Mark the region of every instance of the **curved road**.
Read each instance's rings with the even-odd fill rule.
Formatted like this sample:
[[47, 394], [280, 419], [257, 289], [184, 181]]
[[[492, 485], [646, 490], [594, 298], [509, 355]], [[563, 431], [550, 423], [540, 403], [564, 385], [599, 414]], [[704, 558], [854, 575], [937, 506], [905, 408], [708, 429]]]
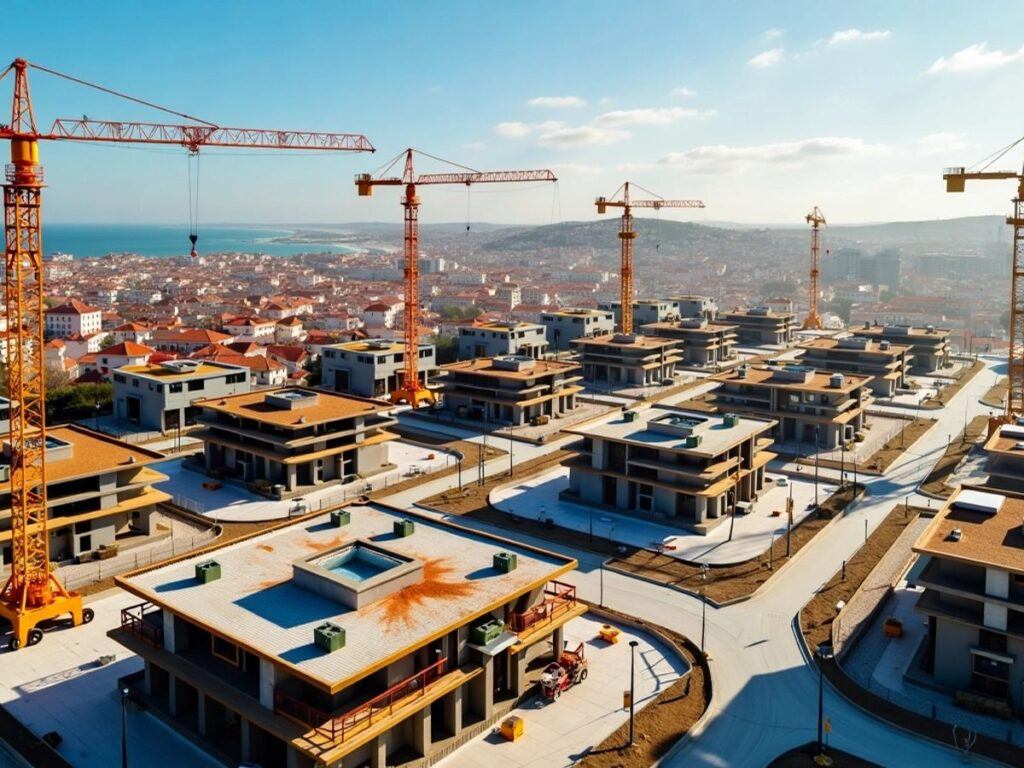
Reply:
[[[707, 608], [706, 646], [711, 657], [714, 699], [707, 715], [682, 748], [664, 766], [763, 766], [785, 750], [816, 739], [818, 675], [805, 653], [800, 633], [793, 623], [798, 611], [863, 541], [865, 518], [872, 531], [898, 502], [910, 495], [912, 503], [926, 504], [915, 490], [944, 452], [949, 438], [958, 436], [966, 419], [993, 411], [978, 401], [1006, 369], [1005, 358], [984, 358], [987, 367], [956, 395], [946, 408], [928, 413], [937, 417], [935, 425], [881, 477], [861, 477], [868, 493], [849, 507], [843, 517], [821, 532], [751, 600], [721, 609]], [[696, 598], [621, 574], [601, 573], [598, 555], [520, 536], [523, 540], [576, 556], [581, 566], [571, 577], [584, 597], [639, 617], [660, 623], [695, 639], [701, 636], [701, 604]], [[832, 724], [831, 744], [882, 765], [961, 766], [961, 756], [951, 748], [904, 732], [848, 703], [826, 683], [825, 711]], [[405, 507], [454, 483], [448, 477], [385, 500]], [[564, 444], [560, 441], [537, 447], [516, 446], [517, 459], [528, 460]], [[507, 457], [488, 463], [488, 475], [508, 471]], [[973, 759], [973, 765], [990, 765], [985, 760]]]

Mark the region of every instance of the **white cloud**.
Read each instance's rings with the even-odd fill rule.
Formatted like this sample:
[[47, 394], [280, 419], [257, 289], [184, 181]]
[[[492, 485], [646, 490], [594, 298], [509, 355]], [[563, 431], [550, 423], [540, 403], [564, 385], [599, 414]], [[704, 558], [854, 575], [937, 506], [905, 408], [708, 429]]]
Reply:
[[575, 127], [559, 127], [542, 130], [538, 137], [538, 143], [545, 146], [564, 147], [609, 144], [630, 138], [629, 132], [619, 129], [589, 125]]
[[660, 165], [681, 166], [697, 172], [713, 172], [732, 171], [751, 164], [799, 164], [810, 160], [837, 158], [874, 154], [886, 150], [883, 145], [868, 144], [861, 139], [845, 137], [817, 137], [802, 140], [747, 146], [709, 145], [699, 146], [684, 152], [669, 153], [658, 160]]
[[935, 61], [927, 71], [930, 74], [953, 72], [964, 72], [981, 71], [998, 68], [1024, 59], [1024, 46], [1014, 52], [1008, 52], [1001, 50], [989, 50], [986, 42], [981, 42], [956, 52], [948, 57], [941, 57]]
[[586, 105], [587, 101], [577, 96], [544, 96], [533, 98], [527, 101], [528, 106], [550, 108], [581, 107]]
[[749, 59], [747, 65], [758, 68], [765, 68], [773, 66], [782, 61], [785, 52], [783, 48], [774, 48], [762, 52]]
[[611, 111], [598, 115], [593, 122], [598, 125], [616, 126], [635, 125], [658, 125], [672, 123], [687, 118], [701, 119], [714, 116], [716, 114], [715, 110], [704, 110], [676, 107], [669, 108], [647, 108]]
[[520, 138], [529, 135], [534, 128], [530, 125], [522, 122], [511, 121], [498, 123], [494, 128], [494, 134], [507, 138]]
[[693, 97], [697, 96], [697, 92], [687, 87], [683, 86], [672, 89], [671, 94], [676, 97], [683, 98]]
[[828, 42], [829, 45], [837, 45], [845, 43], [875, 41], [885, 39], [890, 36], [890, 30], [876, 30], [866, 31], [854, 28], [837, 31], [831, 36]]
[[951, 132], [939, 132], [924, 136], [919, 141], [920, 150], [924, 154], [945, 154], [959, 151], [965, 149], [967, 145], [965, 141], [964, 134]]
[[785, 30], [776, 28], [770, 28], [763, 33], [763, 37], [765, 40], [769, 40], [777, 38], [785, 34]]

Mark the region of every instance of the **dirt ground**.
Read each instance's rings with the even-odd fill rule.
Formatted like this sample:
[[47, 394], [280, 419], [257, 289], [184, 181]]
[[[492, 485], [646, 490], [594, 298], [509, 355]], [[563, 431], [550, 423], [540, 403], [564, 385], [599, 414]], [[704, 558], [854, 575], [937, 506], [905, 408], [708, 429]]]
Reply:
[[934, 409], [943, 407], [976, 375], [984, 368], [984, 364], [981, 360], [976, 360], [967, 368], [961, 370], [958, 375], [955, 381], [942, 389], [935, 398], [931, 398], [923, 403], [922, 407], [928, 409]]
[[1001, 377], [988, 391], [981, 399], [982, 403], [998, 408], [1004, 407], [1004, 401], [1008, 391], [1009, 381], [1007, 377]]
[[[816, 768], [814, 757], [817, 751], [817, 743], [810, 743], [785, 753], [769, 764], [768, 768]], [[832, 759], [834, 768], [881, 768], [878, 765], [841, 751], [828, 748], [827, 755]]]
[[[417, 442], [440, 446], [459, 451], [464, 455], [461, 462], [464, 484], [476, 477], [477, 466], [483, 447], [477, 443], [461, 440], [447, 440], [442, 436], [434, 437], [417, 432], [413, 433], [404, 433], [398, 428], [395, 432]], [[458, 465], [453, 462], [450, 467], [425, 476], [411, 477], [397, 484], [376, 490], [370, 494], [370, 498], [378, 498], [400, 492], [427, 481], [458, 473]], [[486, 447], [485, 461], [507, 454], [507, 451], [490, 446]]]
[[912, 523], [923, 510], [913, 506], [907, 507], [903, 504], [897, 504], [882, 523], [872, 532], [867, 541], [846, 563], [844, 581], [842, 571], [838, 572], [814, 595], [801, 612], [801, 628], [808, 647], [814, 649], [819, 645], [830, 641], [832, 623], [835, 617], [835, 606], [840, 600], [849, 601], [857, 589], [907, 526]]
[[[721, 603], [749, 596], [771, 577], [774, 571], [786, 563], [786, 536], [777, 538], [772, 550], [753, 560], [738, 565], [709, 567], [706, 580], [702, 580], [700, 567], [666, 555], [646, 550], [638, 550], [628, 555], [610, 559], [608, 567], [672, 585], [695, 594], [704, 591], [707, 598], [717, 603]], [[821, 504], [819, 513], [810, 515], [792, 531], [790, 552], [792, 557], [853, 500], [852, 485], [838, 492]], [[858, 492], [864, 489], [858, 485]]]
[[[928, 419], [916, 419], [908, 421], [902, 431], [902, 436], [898, 433], [892, 437], [870, 457], [857, 465], [857, 470], [872, 475], [881, 474], [905, 451], [933, 425], [935, 421]], [[819, 466], [836, 469], [845, 468], [847, 472], [852, 472], [853, 464], [849, 461], [842, 463], [838, 461], [827, 459], [819, 460]], [[805, 466], [814, 467], [814, 457], [804, 457], [797, 462]]]
[[953, 489], [946, 485], [946, 481], [953, 472], [959, 463], [974, 445], [976, 440], [986, 432], [988, 419], [986, 415], [979, 415], [970, 421], [967, 427], [966, 434], [962, 431], [959, 438], [950, 442], [948, 449], [933, 468], [922, 484], [921, 489], [928, 493], [941, 496], [949, 496]]
[[682, 641], [681, 636], [669, 630], [659, 627], [660, 632], [674, 641], [692, 665], [692, 671], [687, 679], [680, 679], [647, 705], [636, 715], [634, 744], [631, 749], [628, 745], [628, 720], [599, 744], [592, 748], [578, 765], [582, 768], [646, 768], [658, 760], [698, 721], [708, 706], [710, 687], [703, 668]]

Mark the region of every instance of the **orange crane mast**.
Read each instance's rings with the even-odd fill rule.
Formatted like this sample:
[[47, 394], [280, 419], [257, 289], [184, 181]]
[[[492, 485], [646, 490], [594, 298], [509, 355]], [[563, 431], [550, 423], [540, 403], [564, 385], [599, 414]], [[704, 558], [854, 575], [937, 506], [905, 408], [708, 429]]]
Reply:
[[819, 284], [820, 234], [820, 227], [826, 224], [825, 216], [816, 205], [813, 210], [805, 217], [806, 222], [811, 224], [811, 257], [809, 294], [809, 311], [802, 325], [803, 330], [819, 330], [824, 326], [818, 312]]
[[[373, 146], [363, 135], [224, 128], [17, 58], [0, 75], [0, 81], [13, 73], [13, 102], [10, 124], [0, 124], [0, 140], [10, 140], [11, 160], [3, 187], [5, 242], [5, 273], [4, 290], [9, 377], [10, 427], [9, 435], [12, 551], [11, 572], [0, 593], [0, 616], [10, 621], [13, 633], [8, 646], [13, 650], [40, 642], [44, 634], [37, 624], [69, 614], [75, 626], [92, 620], [93, 612], [83, 607], [81, 596], [63, 587], [50, 566], [47, 509], [46, 468], [47, 431], [45, 413], [44, 350], [44, 274], [41, 237], [42, 169], [39, 163], [39, 142], [49, 140], [180, 145], [193, 155], [203, 146], [350, 151], [373, 151]], [[27, 73], [31, 68], [205, 125], [174, 125], [58, 119], [47, 133], [37, 129]]]
[[[418, 364], [419, 348], [419, 227], [418, 214], [420, 203], [417, 187], [426, 185], [457, 184], [468, 186], [483, 183], [506, 183], [548, 181], [558, 181], [551, 170], [529, 170], [479, 171], [461, 166], [461, 171], [448, 173], [416, 174], [413, 165], [414, 153], [447, 162], [426, 153], [409, 148], [384, 166], [379, 175], [358, 174], [355, 178], [358, 196], [371, 197], [375, 186], [404, 186], [404, 194], [401, 201], [404, 211], [404, 269], [405, 285], [404, 308], [404, 346], [403, 377], [398, 388], [389, 394], [393, 403], [406, 403], [415, 407], [432, 404], [436, 401], [434, 393], [420, 377]], [[389, 171], [404, 157], [404, 168], [401, 176], [385, 176]]]
[[[964, 193], [967, 180], [1016, 180], [1017, 192], [1012, 201], [1014, 209], [1012, 216], [1006, 218], [1006, 222], [1013, 230], [1008, 362], [1008, 387], [1004, 416], [1007, 422], [1024, 415], [1024, 172], [1004, 171], [969, 171], [963, 166], [944, 169], [943, 175], [948, 193]], [[990, 162], [994, 162], [1024, 139], [1019, 139], [997, 154]]]
[[653, 199], [630, 199], [630, 182], [626, 181], [611, 198], [598, 197], [595, 202], [598, 214], [604, 214], [609, 207], [623, 208], [619, 236], [621, 243], [620, 276], [620, 331], [625, 334], [633, 334], [633, 299], [634, 293], [633, 254], [633, 241], [637, 235], [633, 227], [632, 208], [647, 208], [657, 210], [664, 208], [704, 208], [705, 204], [699, 200], [667, 200], [660, 197], [638, 185], [633, 185], [653, 196]]

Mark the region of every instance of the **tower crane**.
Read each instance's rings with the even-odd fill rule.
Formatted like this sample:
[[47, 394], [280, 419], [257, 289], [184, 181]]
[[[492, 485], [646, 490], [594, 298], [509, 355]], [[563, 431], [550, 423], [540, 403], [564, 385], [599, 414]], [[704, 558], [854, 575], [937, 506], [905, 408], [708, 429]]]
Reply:
[[826, 224], [825, 216], [816, 205], [811, 212], [805, 216], [806, 223], [811, 224], [811, 250], [809, 310], [801, 328], [805, 330], [819, 330], [824, 326], [818, 312], [820, 240], [820, 227]]
[[[83, 608], [81, 595], [66, 589], [52, 571], [49, 555], [46, 476], [47, 429], [45, 415], [44, 366], [44, 279], [41, 212], [43, 172], [38, 160], [41, 141], [57, 141], [176, 145], [195, 155], [204, 146], [343, 151], [374, 151], [371, 142], [360, 134], [226, 128], [17, 58], [0, 75], [0, 80], [13, 75], [13, 100], [10, 124], [0, 124], [0, 140], [10, 140], [11, 158], [3, 188], [5, 240], [5, 273], [6, 343], [9, 371], [10, 425], [9, 435], [12, 553], [11, 572], [0, 593], [0, 616], [12, 624], [12, 636], [8, 646], [13, 650], [40, 642], [44, 634], [37, 624], [70, 614], [74, 626], [93, 619], [92, 609]], [[95, 121], [88, 119], [58, 119], [47, 132], [38, 130], [29, 88], [28, 69], [38, 70], [202, 125]]]
[[[358, 196], [371, 197], [376, 186], [400, 186], [405, 188], [401, 201], [404, 211], [404, 271], [405, 285], [404, 308], [404, 346], [403, 377], [398, 387], [389, 394], [393, 403], [406, 403], [415, 407], [435, 403], [435, 395], [420, 378], [418, 369], [419, 303], [419, 227], [418, 214], [420, 203], [417, 188], [424, 185], [459, 184], [468, 187], [474, 184], [558, 181], [551, 170], [523, 170], [479, 171], [452, 163], [420, 151], [409, 148], [387, 163], [378, 174], [357, 174], [355, 180]], [[458, 167], [459, 172], [416, 174], [414, 169], [414, 153]], [[404, 167], [401, 176], [387, 176], [392, 168], [404, 158]]]
[[623, 334], [633, 334], [633, 242], [637, 234], [633, 227], [632, 208], [648, 208], [658, 210], [665, 208], [704, 208], [705, 204], [699, 200], [666, 200], [636, 184], [632, 185], [652, 196], [652, 199], [630, 199], [630, 182], [626, 181], [610, 198], [598, 197], [595, 202], [598, 214], [604, 214], [609, 207], [623, 208], [619, 237], [621, 242], [620, 291], [621, 316], [620, 329]]
[[[1013, 228], [1009, 332], [1008, 367], [1008, 387], [1004, 418], [1009, 421], [1016, 417], [1024, 416], [1024, 172], [1006, 171], [989, 171], [986, 166], [978, 171], [970, 171], [962, 166], [945, 168], [943, 174], [948, 194], [964, 192], [967, 180], [1017, 180], [1017, 193], [1012, 199], [1014, 213], [1005, 222]], [[1024, 139], [1023, 137], [1000, 151], [988, 163], [996, 161]]]

